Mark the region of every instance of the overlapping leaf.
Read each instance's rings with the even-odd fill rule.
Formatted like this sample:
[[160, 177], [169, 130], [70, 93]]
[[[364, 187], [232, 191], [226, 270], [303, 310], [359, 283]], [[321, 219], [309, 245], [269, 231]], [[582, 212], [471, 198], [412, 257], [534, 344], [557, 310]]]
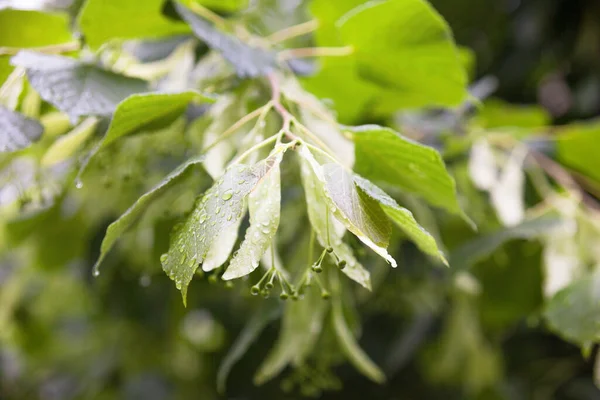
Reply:
[[417, 222], [410, 211], [398, 205], [396, 201], [371, 182], [355, 174], [354, 181], [359, 188], [372, 198], [378, 202], [383, 210], [392, 221], [397, 224], [410, 239], [424, 252], [447, 263], [434, 238], [422, 227]]
[[88, 115], [109, 115], [114, 111], [119, 103], [131, 95], [142, 92], [147, 92], [149, 88], [146, 81], [122, 76], [95, 66], [82, 63], [74, 59], [60, 56], [50, 55], [28, 51], [21, 51], [11, 59], [12, 64], [26, 68], [29, 82], [42, 98], [69, 115], [73, 119]]
[[351, 173], [338, 164], [328, 164], [321, 166], [316, 160], [306, 146], [301, 146], [300, 155], [306, 162], [323, 188], [325, 202], [330, 208], [330, 212], [350, 231], [374, 251], [395, 267], [397, 262], [388, 254], [386, 248], [391, 232], [390, 223], [378, 203], [363, 193], [359, 192], [354, 183]]
[[273, 163], [268, 172], [249, 195], [249, 204], [250, 226], [246, 232], [245, 238], [240, 248], [234, 255], [227, 269], [221, 279], [228, 280], [235, 279], [249, 274], [258, 267], [260, 259], [271, 244], [279, 225], [280, 219], [281, 187], [279, 165], [283, 156], [283, 152], [277, 146], [272, 157]]
[[344, 226], [332, 215], [330, 205], [328, 204], [323, 182], [319, 180], [309, 159], [313, 155], [307, 154], [301, 160], [302, 181], [306, 199], [306, 204], [309, 220], [319, 242], [322, 247], [326, 247], [331, 246], [340, 259], [346, 261], [347, 265], [342, 271], [347, 276], [367, 289], [371, 289], [370, 273], [356, 260], [350, 247], [341, 240], [345, 231]]
[[253, 166], [249, 166], [240, 164], [230, 167], [220, 179], [198, 200], [191, 214], [172, 232], [169, 251], [160, 258], [165, 272], [175, 281], [177, 289], [181, 290], [185, 304], [187, 289], [199, 264], [203, 262], [215, 239], [226, 229], [237, 222], [242, 216], [245, 198], [255, 187], [263, 176], [267, 174], [275, 163], [275, 159], [271, 157]]

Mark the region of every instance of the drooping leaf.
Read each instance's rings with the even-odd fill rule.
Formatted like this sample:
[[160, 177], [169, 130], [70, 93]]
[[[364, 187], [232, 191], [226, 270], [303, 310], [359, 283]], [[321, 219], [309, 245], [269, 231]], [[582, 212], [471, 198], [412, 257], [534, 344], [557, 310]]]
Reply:
[[559, 292], [550, 299], [544, 314], [549, 324], [550, 328], [566, 339], [580, 345], [597, 342], [600, 338], [600, 325], [598, 322], [598, 316], [600, 313], [600, 273], [596, 272], [573, 283]]
[[272, 379], [291, 363], [295, 365], [301, 365], [312, 349], [321, 332], [325, 313], [328, 303], [323, 301], [318, 290], [311, 288], [305, 294], [301, 301], [288, 302], [283, 315], [281, 332], [273, 348], [261, 365], [254, 378], [254, 383], [260, 385]]
[[176, 3], [175, 6], [178, 12], [181, 16], [191, 27], [195, 35], [205, 42], [209, 47], [220, 52], [223, 56], [235, 69], [238, 76], [242, 78], [250, 78], [267, 74], [275, 68], [276, 61], [273, 53], [266, 50], [248, 45], [231, 35], [220, 31], [208, 22], [197, 15], [182, 4]]
[[130, 95], [148, 91], [148, 83], [142, 80], [122, 76], [95, 66], [82, 63], [74, 59], [60, 56], [43, 54], [30, 51], [21, 51], [11, 59], [12, 64], [26, 68], [28, 78], [30, 83], [42, 98], [69, 115], [73, 119], [88, 115], [108, 115], [115, 111], [118, 104]]
[[[320, 245], [325, 248], [331, 246], [340, 259], [346, 261], [346, 266], [342, 271], [347, 276], [368, 290], [371, 290], [370, 273], [355, 259], [352, 249], [345, 243], [342, 240], [345, 230], [344, 226], [331, 214], [331, 209], [328, 203], [323, 184], [318, 178], [306, 157], [300, 157], [301, 163], [302, 181], [306, 199], [306, 205], [309, 219]], [[329, 222], [329, 229], [326, 227]]]
[[87, 44], [94, 49], [99, 47], [106, 42], [113, 39], [157, 38], [189, 32], [189, 28], [186, 24], [168, 19], [161, 12], [165, 0], [146, 0], [142, 1], [134, 0], [87, 0], [78, 17], [78, 22], [84, 35]]
[[43, 132], [43, 128], [41, 124], [35, 120], [1, 106], [0, 107], [0, 153], [13, 152], [27, 147], [40, 138]]
[[453, 269], [465, 269], [481, 260], [493, 252], [507, 241], [515, 239], [530, 239], [538, 237], [552, 229], [560, 226], [561, 220], [557, 218], [549, 217], [543, 217], [527, 221], [516, 226], [500, 230], [500, 231], [477, 237], [473, 240], [466, 243], [453, 251], [450, 256], [450, 264]]
[[441, 156], [435, 149], [418, 143], [404, 137], [391, 129], [373, 125], [366, 125], [358, 127], [349, 127], [345, 129], [354, 135], [356, 159], [355, 169], [357, 173], [371, 180], [384, 182], [419, 196], [433, 205], [443, 208], [452, 213], [463, 215], [457, 196], [455, 182], [446, 169]]
[[386, 90], [375, 106], [382, 112], [391, 112], [401, 107], [444, 106], [456, 106], [467, 98], [467, 79], [449, 28], [443, 18], [425, 0], [404, 0], [402, 1], [371, 1], [353, 9], [342, 17], [338, 22], [343, 41], [353, 46], [358, 75], [365, 80], [375, 83]]
[[258, 338], [260, 334], [268, 324], [277, 318], [281, 314], [281, 310], [277, 302], [272, 301], [266, 303], [262, 309], [256, 311], [240, 333], [236, 340], [232, 345], [220, 365], [217, 374], [217, 389], [222, 395], [225, 391], [226, 380], [235, 363], [241, 359], [248, 349]]
[[383, 210], [392, 221], [397, 224], [410, 239], [424, 252], [438, 259], [447, 264], [444, 255], [439, 249], [435, 240], [424, 228], [420, 226], [414, 218], [412, 213], [405, 208], [399, 206], [396, 201], [371, 182], [355, 174], [354, 180], [358, 187], [364, 191], [365, 193], [378, 202]]
[[279, 225], [280, 217], [281, 189], [279, 165], [283, 156], [281, 149], [276, 148], [272, 156], [273, 164], [267, 173], [249, 195], [249, 204], [250, 226], [246, 232], [245, 239], [231, 261], [221, 279], [228, 280], [235, 279], [249, 274], [257, 268], [261, 258], [271, 244]]
[[75, 154], [76, 151], [80, 149], [87, 140], [95, 131], [98, 121], [97, 117], [89, 117], [65, 135], [59, 137], [48, 149], [45, 153], [40, 163], [45, 166], [51, 166], [57, 164], [66, 160]]
[[373, 381], [377, 383], [383, 383], [386, 379], [385, 375], [380, 369], [359, 346], [347, 324], [342, 310], [341, 299], [335, 298], [334, 304], [331, 311], [331, 322], [339, 344], [342, 351], [348, 359], [360, 372]]
[[189, 159], [178, 167], [162, 180], [159, 184], [143, 195], [122, 215], [108, 227], [101, 246], [100, 255], [94, 267], [94, 271], [98, 272], [100, 265], [108, 253], [112, 248], [120, 236], [125, 232], [140, 218], [151, 203], [176, 184], [187, 174], [204, 161], [203, 155]]
[[228, 227], [236, 223], [242, 216], [246, 197], [275, 163], [274, 158], [269, 158], [253, 166], [248, 166], [240, 164], [230, 167], [222, 177], [202, 196], [198, 200], [192, 212], [185, 221], [175, 228], [171, 235], [169, 251], [161, 256], [161, 262], [164, 270], [175, 282], [177, 287], [181, 292], [185, 305], [187, 289], [199, 264], [203, 262], [215, 239]]
[[390, 223], [378, 203], [356, 188], [351, 173], [338, 164], [328, 164], [321, 166], [306, 147], [302, 146], [299, 154], [306, 160], [321, 183], [324, 187], [326, 201], [333, 215], [351, 232], [364, 243], [394, 267], [397, 265], [396, 261], [390, 256], [385, 248], [388, 242], [391, 231]]

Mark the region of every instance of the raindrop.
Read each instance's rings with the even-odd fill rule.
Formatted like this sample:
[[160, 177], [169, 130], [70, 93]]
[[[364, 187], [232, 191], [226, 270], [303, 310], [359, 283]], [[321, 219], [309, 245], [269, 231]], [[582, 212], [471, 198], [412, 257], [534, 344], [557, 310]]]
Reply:
[[165, 253], [160, 256], [160, 260], [161, 264], [165, 264], [167, 260], [168, 256], [169, 255]]
[[83, 188], [83, 184], [82, 181], [78, 180], [75, 185], [77, 189], [79, 189]]
[[219, 214], [221, 210], [221, 208], [222, 207], [218, 206], [215, 211], [215, 214]]
[[94, 268], [93, 272], [93, 276], [96, 277], [98, 277], [100, 274], [100, 272], [98, 268]]
[[227, 221], [231, 221], [232, 219], [232, 215], [231, 214], [227, 216]]
[[231, 192], [227, 192], [222, 195], [222, 199], [226, 201], [230, 200], [232, 198], [232, 194]]

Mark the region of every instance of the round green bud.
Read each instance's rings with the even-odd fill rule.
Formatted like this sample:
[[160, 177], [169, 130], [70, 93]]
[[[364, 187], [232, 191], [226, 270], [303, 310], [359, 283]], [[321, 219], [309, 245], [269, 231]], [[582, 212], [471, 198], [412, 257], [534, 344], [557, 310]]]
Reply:
[[347, 263], [345, 260], [340, 260], [338, 264], [338, 266], [340, 269], [344, 269], [346, 267]]
[[331, 253], [333, 252], [333, 248], [331, 247], [327, 247], [326, 249], [327, 253]]
[[274, 286], [272, 282], [268, 282], [265, 284], [265, 288], [268, 289], [272, 289]]
[[256, 296], [257, 295], [259, 294], [260, 290], [260, 288], [256, 285], [251, 287], [251, 294]]
[[289, 296], [286, 292], [282, 292], [279, 297], [280, 297], [281, 300], [287, 300]]

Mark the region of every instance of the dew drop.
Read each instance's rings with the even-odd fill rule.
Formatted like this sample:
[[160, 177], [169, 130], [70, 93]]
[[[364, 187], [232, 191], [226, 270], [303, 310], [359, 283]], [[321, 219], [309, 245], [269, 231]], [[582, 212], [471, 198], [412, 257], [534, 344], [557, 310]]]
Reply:
[[75, 185], [77, 189], [79, 189], [83, 188], [83, 184], [82, 181], [78, 180]]
[[229, 191], [227, 192], [222, 195], [222, 199], [225, 201], [227, 201], [231, 199], [233, 194], [231, 193], [233, 192]]
[[160, 262], [163, 264], [165, 264], [167, 260], [168, 256], [166, 253], [160, 256]]
[[93, 276], [96, 277], [97, 277], [101, 274], [100, 273], [99, 269], [95, 268], [94, 268], [93, 272]]
[[334, 213], [337, 211], [336, 207], [332, 206], [330, 210], [333, 214]]
[[215, 211], [215, 214], [219, 214], [221, 210], [221, 208], [222, 207], [218, 206]]

